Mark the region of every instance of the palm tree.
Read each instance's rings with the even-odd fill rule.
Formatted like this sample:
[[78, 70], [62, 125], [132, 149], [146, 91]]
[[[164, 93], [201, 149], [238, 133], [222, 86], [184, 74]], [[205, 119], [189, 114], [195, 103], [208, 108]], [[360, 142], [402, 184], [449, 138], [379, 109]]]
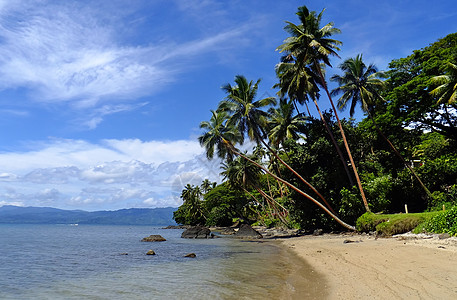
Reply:
[[362, 185], [343, 128], [328, 88], [322, 69], [321, 63], [331, 67], [329, 59], [330, 55], [339, 57], [336, 51], [340, 50], [339, 46], [343, 43], [330, 37], [333, 35], [341, 32], [336, 28], [332, 22], [322, 27], [320, 26], [324, 10], [317, 14], [313, 11], [310, 12], [306, 6], [298, 7], [297, 17], [298, 15], [301, 24], [296, 25], [288, 21], [285, 29], [291, 36], [286, 39], [283, 44], [279, 46], [277, 50], [284, 52], [289, 56], [289, 60], [294, 61], [298, 66], [305, 65], [309, 65], [317, 76], [316, 81], [326, 92], [336, 118], [342, 137], [343, 141], [349, 157], [364, 204], [366, 210], [370, 211]]
[[208, 193], [211, 189], [215, 187], [216, 183], [215, 182], [211, 182], [209, 179], [205, 179], [205, 181], [204, 179], [201, 185], [201, 188], [204, 193]]
[[455, 104], [457, 101], [457, 65], [449, 62], [445, 66], [445, 71], [447, 74], [436, 76], [431, 79], [431, 84], [439, 84], [439, 86], [434, 89], [430, 92], [431, 95], [439, 97], [437, 103], [440, 104]]
[[280, 88], [279, 93], [280, 96], [288, 95], [290, 99], [296, 101], [301, 104], [305, 104], [309, 115], [311, 115], [306, 101], [311, 98], [325, 127], [341, 161], [348, 178], [352, 187], [353, 181], [349, 171], [348, 166], [341, 150], [326, 120], [323, 115], [317, 102], [319, 95], [319, 89], [316, 82], [317, 75], [308, 67], [302, 64], [297, 64], [286, 61], [291, 59], [291, 56], [286, 56], [282, 58], [283, 61], [276, 66], [276, 74], [280, 81], [274, 88]]
[[226, 92], [227, 95], [225, 99], [219, 103], [218, 111], [228, 112], [230, 115], [229, 123], [235, 125], [242, 134], [246, 133], [250, 139], [259, 143], [264, 135], [262, 125], [264, 125], [268, 114], [262, 109], [268, 106], [275, 105], [277, 100], [273, 97], [269, 97], [255, 101], [257, 94], [260, 78], [256, 82], [248, 81], [243, 75], [237, 75], [235, 78], [235, 86], [228, 83], [222, 87], [222, 90]]
[[[350, 230], [355, 230], [354, 226], [347, 224], [340, 219], [326, 207], [309, 195], [287, 181], [279, 177], [260, 164], [240, 152], [234, 145], [240, 141], [235, 135], [226, 133], [239, 132], [233, 125], [226, 122], [218, 123], [218, 126], [209, 126], [207, 125], [215, 123], [218, 114], [224, 114], [221, 112], [217, 113], [212, 111], [214, 120], [209, 122], [205, 121], [200, 124], [200, 127], [206, 130], [199, 138], [200, 144], [205, 148], [208, 159], [212, 159], [215, 152], [215, 149], [223, 149], [223, 151], [216, 151], [217, 155], [221, 158], [231, 157], [234, 155], [241, 157], [253, 164], [277, 180], [283, 183], [317, 205], [342, 226]], [[217, 128], [224, 128], [224, 130], [214, 130]], [[233, 140], [227, 139], [234, 136]]]
[[305, 124], [305, 119], [302, 115], [298, 114], [294, 116], [294, 106], [292, 101], [288, 101], [284, 99], [281, 99], [278, 108], [271, 108], [269, 111], [270, 115], [268, 120], [269, 130], [268, 137], [271, 143], [276, 149], [287, 139], [292, 139], [296, 140], [300, 138], [300, 136], [298, 132], [299, 128]]
[[339, 67], [344, 73], [344, 76], [337, 75], [333, 75], [330, 80], [338, 83], [340, 86], [331, 91], [331, 95], [335, 96], [339, 94], [343, 94], [338, 101], [338, 106], [340, 110], [345, 109], [350, 102], [350, 116], [352, 117], [355, 111], [356, 104], [360, 103], [364, 112], [370, 113], [376, 104], [384, 100], [378, 92], [385, 86], [385, 82], [380, 79], [386, 77], [384, 73], [378, 71], [374, 64], [371, 64], [367, 67], [362, 58], [362, 54], [358, 54], [355, 58], [350, 58], [344, 61]]
[[[255, 198], [253, 194], [249, 192], [249, 188], [253, 188], [265, 199], [270, 212], [271, 211], [278, 215], [281, 221], [285, 224], [288, 222], [281, 216], [288, 214], [288, 211], [273, 198], [263, 191], [259, 186], [259, 181], [261, 173], [261, 169], [252, 163], [240, 157], [238, 157], [230, 162], [225, 163], [221, 166], [224, 171], [220, 174], [224, 176], [224, 180], [228, 180], [229, 185], [235, 188], [239, 188], [252, 197], [266, 211], [264, 204]], [[279, 206], [281, 209], [282, 213], [279, 213]], [[257, 158], [249, 156], [253, 160]]]
[[376, 104], [384, 100], [378, 92], [385, 87], [385, 82], [380, 78], [387, 78], [384, 73], [378, 71], [374, 64], [371, 64], [367, 67], [362, 58], [361, 53], [354, 58], [350, 58], [346, 60], [340, 65], [340, 69], [345, 73], [341, 76], [337, 75], [332, 76], [330, 80], [338, 83], [340, 86], [331, 91], [331, 95], [335, 95], [342, 94], [338, 101], [339, 110], [344, 110], [350, 104], [350, 116], [352, 117], [355, 111], [355, 107], [360, 103], [363, 111], [368, 114], [374, 125], [377, 131], [386, 141], [393, 150], [396, 155], [401, 159], [404, 165], [408, 168], [418, 181], [429, 197], [431, 197], [431, 193], [426, 187], [411, 166], [405, 161], [403, 157], [392, 143], [382, 132], [375, 121], [373, 115]]
[[205, 215], [202, 210], [201, 203], [201, 198], [202, 194], [200, 189], [198, 186], [194, 186], [189, 184], [187, 184], [184, 188], [181, 194], [181, 197], [188, 208], [188, 213], [191, 220], [192, 218], [194, 225], [201, 222], [199, 220], [206, 219]]
[[[308, 186], [313, 192], [317, 194], [332, 212], [335, 213], [324, 197], [308, 182], [285, 162], [278, 155], [265, 141], [266, 134], [264, 129], [266, 126], [268, 114], [261, 109], [267, 106], [276, 104], [275, 97], [269, 97], [255, 101], [260, 79], [255, 83], [252, 81], [248, 82], [246, 78], [240, 74], [235, 77], [235, 86], [227, 84], [221, 88], [227, 93], [226, 99], [220, 102], [218, 110], [230, 113], [229, 119], [227, 123], [235, 126], [243, 136], [246, 132], [250, 139], [258, 144], [261, 143], [274, 155], [276, 159], [287, 168], [298, 178]], [[241, 143], [244, 141], [242, 137]]]
[[226, 159], [231, 160], [233, 157], [233, 151], [230, 150], [231, 142], [237, 143], [242, 141], [242, 134], [232, 126], [227, 125], [228, 113], [221, 111], [215, 111], [211, 110], [212, 116], [210, 121], [202, 121], [199, 128], [207, 130], [204, 134], [198, 138], [200, 144], [207, 149], [206, 154], [208, 159], [212, 159], [216, 150], [217, 156]]

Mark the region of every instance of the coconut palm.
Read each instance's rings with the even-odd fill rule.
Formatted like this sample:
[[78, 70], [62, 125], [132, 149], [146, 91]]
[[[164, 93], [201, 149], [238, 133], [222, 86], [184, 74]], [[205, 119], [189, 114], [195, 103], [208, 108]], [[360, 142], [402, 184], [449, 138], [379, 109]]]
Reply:
[[[250, 188], [254, 188], [265, 199], [270, 211], [278, 211], [278, 206], [280, 206], [287, 214], [287, 210], [282, 207], [279, 203], [270, 196], [265, 193], [259, 186], [259, 181], [262, 170], [254, 164], [246, 160], [241, 157], [237, 157], [232, 161], [225, 163], [223, 163], [222, 168], [224, 171], [220, 174], [224, 176], [224, 180], [228, 180], [229, 185], [235, 188], [241, 189], [248, 194], [259, 204], [266, 210], [264, 204], [260, 201], [251, 193], [249, 191]], [[251, 156], [250, 158], [254, 160], [258, 158]], [[282, 223], [286, 223], [285, 219], [281, 219]]]
[[181, 194], [181, 198], [183, 199], [185, 205], [187, 206], [190, 219], [194, 220], [195, 223], [199, 223], [201, 220], [206, 219], [205, 215], [203, 212], [201, 205], [201, 199], [202, 195], [200, 187], [187, 184], [184, 188]]
[[387, 78], [383, 72], [379, 72], [374, 64], [367, 65], [363, 62], [362, 55], [360, 54], [354, 58], [350, 58], [346, 60], [340, 65], [340, 69], [345, 73], [342, 76], [338, 75], [331, 76], [331, 80], [336, 82], [340, 85], [331, 92], [332, 95], [342, 94], [338, 101], [339, 110], [344, 110], [350, 104], [350, 116], [352, 117], [355, 111], [355, 108], [359, 102], [362, 109], [371, 119], [377, 131], [386, 141], [403, 163], [415, 177], [418, 181], [429, 197], [431, 197], [431, 193], [426, 187], [411, 166], [405, 161], [403, 157], [392, 143], [382, 132], [375, 121], [373, 116], [375, 107], [377, 103], [384, 101], [379, 92], [385, 87], [385, 82], [380, 78]]
[[379, 101], [383, 101], [383, 97], [378, 92], [385, 86], [385, 82], [381, 79], [386, 77], [383, 72], [379, 72], [374, 64], [367, 66], [363, 61], [362, 54], [358, 54], [355, 58], [350, 58], [344, 61], [339, 67], [344, 73], [343, 76], [337, 75], [333, 75], [330, 80], [336, 82], [340, 85], [331, 91], [331, 95], [334, 96], [342, 94], [338, 101], [338, 108], [343, 111], [350, 103], [350, 117], [354, 115], [356, 105], [360, 103], [363, 111], [369, 113]]
[[336, 119], [340, 130], [345, 147], [349, 157], [362, 198], [366, 210], [370, 211], [362, 185], [345, 135], [344, 130], [326, 83], [321, 63], [331, 67], [330, 60], [330, 56], [335, 56], [339, 57], [336, 51], [340, 50], [339, 47], [342, 43], [340, 41], [330, 38], [335, 34], [340, 33], [339, 29], [335, 28], [333, 23], [331, 22], [322, 27], [320, 26], [324, 10], [318, 14], [313, 11], [310, 12], [306, 6], [298, 7], [297, 15], [300, 21], [298, 25], [288, 22], [285, 29], [291, 36], [286, 39], [283, 44], [276, 49], [284, 53], [288, 56], [290, 61], [294, 61], [298, 66], [305, 65], [309, 65], [318, 76], [316, 81], [325, 91], [331, 104]]
[[331, 129], [323, 115], [318, 104], [317, 100], [319, 96], [319, 89], [316, 82], [317, 74], [314, 74], [310, 68], [303, 64], [298, 64], [286, 62], [290, 57], [285, 56], [281, 59], [286, 60], [276, 65], [276, 74], [280, 81], [280, 82], [273, 87], [280, 88], [278, 95], [283, 96], [287, 94], [289, 98], [307, 106], [308, 115], [311, 115], [307, 103], [308, 99], [311, 98], [325, 127], [341, 161], [348, 178], [352, 187], [353, 181], [349, 171], [348, 166], [341, 150], [335, 138]]
[[269, 128], [268, 137], [272, 145], [278, 149], [282, 142], [287, 139], [292, 139], [296, 140], [300, 138], [300, 136], [298, 132], [300, 127], [305, 124], [305, 119], [302, 115], [298, 114], [294, 116], [294, 106], [292, 101], [288, 101], [284, 99], [281, 99], [278, 108], [271, 108], [269, 111], [270, 115], [268, 121]]
[[[326, 207], [314, 198], [287, 181], [279, 177], [257, 162], [240, 152], [235, 146], [235, 144], [240, 142], [240, 139], [235, 135], [231, 133], [238, 132], [235, 128], [233, 124], [228, 124], [228, 122], [215, 122], [218, 114], [223, 114], [223, 112], [219, 112], [219, 113], [212, 111], [214, 120], [206, 121], [202, 122], [200, 126], [201, 128], [206, 130], [199, 138], [200, 144], [205, 148], [208, 159], [212, 159], [215, 152], [215, 149], [223, 149], [220, 151], [216, 151], [217, 155], [221, 158], [231, 157], [234, 155], [241, 157], [258, 167], [264, 172], [272, 176], [276, 180], [281, 182], [316, 204], [330, 216], [341, 225], [350, 230], [355, 230], [354, 226], [347, 224], [340, 219]], [[214, 123], [221, 124], [213, 127]], [[216, 128], [223, 129], [225, 130], [216, 130]], [[230, 140], [230, 136], [235, 139]], [[231, 155], [227, 155], [230, 151]]]
[[216, 186], [216, 184], [215, 182], [211, 182], [209, 179], [205, 179], [205, 181], [204, 179], [201, 185], [201, 188], [204, 193], [207, 193]]
[[335, 213], [324, 197], [308, 182], [284, 161], [277, 154], [265, 141], [266, 134], [265, 129], [267, 121], [268, 113], [261, 109], [267, 106], [276, 104], [275, 98], [270, 97], [255, 101], [260, 79], [255, 83], [252, 81], [248, 82], [246, 78], [240, 74], [235, 77], [235, 85], [227, 84], [221, 88], [227, 93], [226, 99], [220, 102], [218, 110], [230, 113], [229, 119], [227, 123], [236, 127], [242, 135], [247, 134], [251, 141], [255, 141], [257, 144], [262, 143], [275, 157], [282, 164], [287, 168], [298, 178], [308, 186], [312, 191], [318, 195], [330, 210]]
[[226, 92], [227, 95], [225, 99], [219, 103], [218, 110], [226, 112], [230, 114], [229, 123], [234, 125], [242, 134], [246, 133], [250, 140], [256, 141], [258, 144], [264, 135], [262, 125], [265, 124], [267, 113], [263, 108], [276, 104], [276, 99], [273, 97], [269, 97], [258, 100], [256, 99], [260, 78], [255, 82], [249, 81], [242, 75], [237, 75], [235, 78], [235, 86], [228, 83], [222, 87], [222, 90]]
[[449, 62], [445, 66], [445, 70], [446, 74], [436, 76], [431, 79], [431, 84], [439, 84], [439, 86], [433, 89], [430, 93], [433, 96], [439, 97], [437, 102], [440, 104], [455, 104], [457, 101], [457, 65]]
[[204, 134], [198, 138], [201, 145], [207, 149], [206, 154], [208, 159], [212, 159], [216, 150], [217, 157], [230, 160], [233, 158], [233, 152], [230, 148], [232, 142], [237, 143], [242, 141], [242, 134], [232, 126], [227, 125], [228, 114], [223, 111], [215, 111], [211, 110], [212, 116], [210, 121], [202, 121], [199, 128], [206, 130], [205, 134]]

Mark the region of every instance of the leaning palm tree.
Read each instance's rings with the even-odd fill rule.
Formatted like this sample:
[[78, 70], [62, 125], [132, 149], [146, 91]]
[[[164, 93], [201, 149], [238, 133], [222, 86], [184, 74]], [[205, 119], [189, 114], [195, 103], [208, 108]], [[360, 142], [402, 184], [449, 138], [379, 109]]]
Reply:
[[211, 160], [214, 156], [214, 152], [216, 152], [217, 156], [228, 160], [233, 160], [233, 153], [230, 148], [231, 146], [229, 142], [236, 143], [242, 142], [243, 135], [232, 126], [227, 123], [228, 115], [226, 112], [220, 111], [215, 111], [211, 110], [212, 115], [210, 121], [202, 121], [199, 128], [206, 130], [205, 134], [204, 134], [198, 138], [200, 144], [207, 149], [206, 154], [207, 158]]
[[344, 110], [350, 104], [350, 117], [354, 115], [356, 106], [360, 103], [363, 111], [368, 114], [374, 125], [377, 131], [385, 140], [396, 154], [415, 177], [426, 192], [427, 196], [431, 197], [431, 194], [412, 167], [404, 159], [400, 153], [392, 143], [382, 132], [375, 121], [373, 116], [375, 107], [377, 103], [384, 101], [379, 92], [385, 87], [385, 82], [380, 78], [387, 78], [383, 72], [379, 72], [374, 64], [367, 65], [363, 62], [362, 55], [360, 54], [354, 58], [350, 58], [346, 60], [340, 65], [340, 69], [345, 73], [341, 76], [337, 75], [332, 76], [330, 80], [338, 83], [340, 86], [332, 90], [331, 95], [335, 95], [342, 94], [338, 101], [339, 110]]
[[[224, 176], [224, 180], [228, 180], [229, 185], [235, 188], [242, 190], [249, 195], [263, 208], [265, 212], [269, 211], [273, 218], [273, 213], [276, 214], [283, 223], [287, 225], [287, 221], [282, 217], [287, 215], [288, 211], [283, 206], [261, 189], [259, 181], [262, 170], [257, 166], [241, 157], [237, 157], [237, 158], [222, 165], [223, 172], [220, 174]], [[265, 209], [264, 203], [258, 200], [249, 190], [249, 188], [254, 188], [265, 200], [269, 210]], [[256, 159], [255, 157], [251, 157], [252, 160]]]
[[339, 29], [335, 28], [333, 23], [331, 22], [322, 27], [320, 26], [324, 10], [318, 14], [313, 11], [310, 12], [306, 6], [298, 7], [297, 15], [300, 21], [298, 25], [288, 22], [285, 29], [291, 36], [286, 39], [277, 49], [289, 56], [289, 60], [293, 60], [297, 65], [309, 65], [318, 76], [316, 81], [325, 91], [331, 104], [333, 112], [336, 118], [354, 173], [362, 198], [366, 210], [370, 211], [362, 185], [345, 134], [344, 130], [326, 83], [325, 77], [322, 68], [321, 63], [331, 67], [329, 56], [334, 56], [339, 57], [336, 51], [340, 50], [339, 46], [343, 43], [330, 37], [335, 34], [340, 33]]
[[[270, 97], [258, 100], [255, 100], [257, 93], [260, 79], [255, 83], [252, 81], [248, 82], [246, 78], [240, 74], [235, 77], [235, 85], [227, 84], [221, 88], [227, 93], [226, 99], [220, 102], [218, 110], [229, 113], [230, 117], [227, 123], [236, 127], [242, 135], [247, 134], [250, 140], [256, 142], [257, 144], [262, 143], [274, 156], [277, 160], [287, 168], [298, 178], [310, 188], [327, 206], [333, 213], [335, 213], [324, 197], [307, 181], [284, 161], [280, 157], [265, 141], [266, 134], [265, 130], [267, 123], [268, 113], [261, 109], [277, 103], [275, 97]], [[242, 137], [241, 143], [244, 141]]]
[[[287, 181], [279, 177], [257, 162], [240, 152], [235, 146], [241, 140], [233, 133], [240, 132], [229, 122], [214, 122], [220, 118], [219, 114], [224, 115], [224, 112], [216, 112], [212, 111], [213, 116], [209, 122], [205, 121], [200, 124], [200, 127], [206, 131], [199, 137], [200, 144], [205, 148], [208, 159], [212, 159], [215, 152], [220, 158], [225, 159], [228, 157], [239, 156], [253, 164], [275, 179], [283, 183], [317, 205], [342, 226], [350, 230], [355, 230], [354, 226], [352, 226], [344, 222], [340, 219], [326, 207], [314, 198]], [[212, 126], [217, 123], [217, 126]], [[235, 139], [230, 139], [232, 137]]]
[[449, 62], [445, 65], [445, 70], [446, 74], [436, 76], [431, 79], [431, 84], [435, 85], [437, 84], [439, 85], [429, 93], [433, 96], [438, 96], [437, 104], [455, 104], [457, 101], [457, 65]]

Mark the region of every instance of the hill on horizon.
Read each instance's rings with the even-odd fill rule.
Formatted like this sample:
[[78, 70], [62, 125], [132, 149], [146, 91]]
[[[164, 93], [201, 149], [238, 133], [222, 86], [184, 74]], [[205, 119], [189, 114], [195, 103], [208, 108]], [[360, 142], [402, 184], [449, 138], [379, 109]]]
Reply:
[[152, 225], [163, 226], [176, 224], [172, 218], [174, 212], [177, 208], [168, 207], [166, 208], [135, 208], [123, 209], [112, 211], [97, 211], [91, 212], [80, 210], [66, 210], [49, 207], [24, 207], [8, 205], [0, 206], [0, 223], [7, 224], [89, 224], [112, 225]]

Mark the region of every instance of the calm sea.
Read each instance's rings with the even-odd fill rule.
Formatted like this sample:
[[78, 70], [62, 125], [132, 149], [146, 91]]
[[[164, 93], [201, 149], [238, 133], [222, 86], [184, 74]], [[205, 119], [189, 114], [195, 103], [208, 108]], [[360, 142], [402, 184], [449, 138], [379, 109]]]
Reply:
[[[182, 230], [166, 230], [154, 227], [141, 226], [47, 225], [0, 225], [0, 299], [275, 299], [282, 298], [296, 288], [290, 278], [290, 271], [296, 263], [284, 250], [273, 242], [251, 242], [226, 238], [203, 240], [180, 239]], [[146, 243], [139, 240], [152, 234], [159, 234], [166, 238], [167, 242]], [[198, 258], [183, 258], [184, 254], [195, 252]], [[144, 255], [150, 248], [158, 254], [154, 256]]]

